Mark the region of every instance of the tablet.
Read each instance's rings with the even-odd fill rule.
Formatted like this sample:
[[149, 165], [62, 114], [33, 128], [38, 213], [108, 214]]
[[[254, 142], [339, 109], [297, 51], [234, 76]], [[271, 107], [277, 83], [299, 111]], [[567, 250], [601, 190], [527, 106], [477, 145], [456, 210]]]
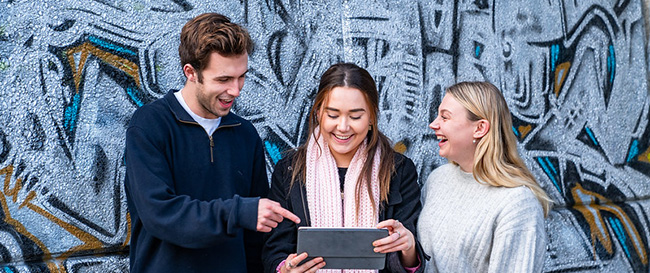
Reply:
[[366, 228], [331, 228], [309, 227], [300, 227], [298, 230], [297, 243], [297, 254], [307, 252], [309, 256], [304, 262], [312, 258], [322, 257], [326, 263], [324, 269], [376, 269], [380, 270], [384, 268], [386, 256], [386, 253], [375, 253], [372, 243], [376, 240], [386, 237], [389, 233], [387, 229]]

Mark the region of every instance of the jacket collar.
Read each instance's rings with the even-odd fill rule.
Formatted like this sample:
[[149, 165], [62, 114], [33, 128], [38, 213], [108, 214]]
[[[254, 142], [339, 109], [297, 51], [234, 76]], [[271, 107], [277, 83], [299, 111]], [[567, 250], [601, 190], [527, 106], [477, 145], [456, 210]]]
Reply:
[[[198, 124], [180, 104], [174, 94], [179, 90], [171, 89], [164, 97], [164, 99], [167, 103], [171, 111], [179, 122], [190, 123]], [[231, 111], [227, 115], [222, 117], [219, 127], [226, 126], [237, 126], [242, 124]]]

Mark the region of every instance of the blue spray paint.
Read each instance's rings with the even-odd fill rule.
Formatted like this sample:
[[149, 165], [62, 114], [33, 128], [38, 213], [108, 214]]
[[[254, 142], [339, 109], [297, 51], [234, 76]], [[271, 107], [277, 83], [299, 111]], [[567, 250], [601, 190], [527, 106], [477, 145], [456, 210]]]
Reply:
[[559, 59], [559, 54], [560, 48], [559, 50], [559, 45], [556, 44], [551, 46], [550, 51], [551, 57], [550, 55], [551, 71], [555, 71], [558, 59]]
[[585, 127], [585, 130], [590, 139], [593, 143], [593, 144], [597, 146], [599, 145], [593, 133], [590, 129], [589, 127]]
[[128, 95], [138, 107], [140, 107], [144, 105], [144, 102], [135, 94], [138, 92], [140, 92], [140, 90], [134, 87], [130, 86], [126, 88], [126, 91]]
[[125, 48], [105, 41], [93, 36], [89, 36], [88, 38], [90, 42], [102, 47], [108, 49], [118, 52], [125, 53], [133, 56], [137, 56], [137, 53]]
[[64, 114], [64, 128], [69, 132], [74, 132], [74, 131], [76, 127], [76, 123], [78, 116], [80, 102], [81, 98], [78, 92], [72, 97], [72, 101], [71, 104], [65, 107]]
[[277, 145], [274, 144], [268, 141], [265, 141], [265, 147], [274, 164], [276, 164], [282, 157], [282, 155], [277, 146]]
[[619, 241], [621, 244], [628, 258], [632, 258], [631, 257], [626, 241], [627, 239], [625, 233], [619, 219], [613, 218], [609, 218], [609, 221], [616, 235], [619, 239]]
[[[551, 180], [559, 192], [562, 193], [562, 191], [553, 173], [556, 173], [555, 169], [552, 165], [548, 160], [546, 157], [544, 161], [541, 157], [537, 157], [539, 158], [536, 158], [541, 167], [542, 167], [544, 171]], [[550, 170], [548, 165], [550, 165]]]
[[631, 162], [639, 153], [638, 140], [634, 140], [631, 145], [630, 149], [626, 162]]
[[517, 137], [520, 137], [520, 134], [518, 130], [513, 126], [512, 125], [512, 129], [514, 133]]
[[615, 57], [615, 53], [614, 46], [610, 44], [609, 49], [609, 53], [607, 57], [607, 67], [609, 75], [609, 83], [613, 83], [615, 76], [616, 64]]

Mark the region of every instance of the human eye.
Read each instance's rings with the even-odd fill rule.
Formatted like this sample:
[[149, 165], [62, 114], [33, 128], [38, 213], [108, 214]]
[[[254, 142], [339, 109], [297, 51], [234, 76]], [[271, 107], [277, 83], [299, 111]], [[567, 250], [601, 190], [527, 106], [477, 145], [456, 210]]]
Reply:
[[448, 120], [449, 118], [449, 113], [446, 111], [441, 111], [439, 112], [438, 113], [438, 118], [439, 118], [444, 121]]
[[338, 118], [339, 116], [337, 112], [335, 111], [327, 111], [326, 113], [329, 118], [334, 119]]
[[361, 118], [361, 116], [350, 116], [350, 119], [355, 120], [357, 120]]

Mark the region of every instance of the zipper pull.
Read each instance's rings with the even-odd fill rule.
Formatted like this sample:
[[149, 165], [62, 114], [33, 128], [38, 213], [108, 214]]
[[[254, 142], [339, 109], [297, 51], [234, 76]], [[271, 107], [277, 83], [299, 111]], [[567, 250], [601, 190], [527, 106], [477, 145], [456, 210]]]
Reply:
[[212, 136], [210, 134], [209, 138], [210, 142], [210, 153], [211, 161], [209, 162], [213, 163], [214, 162], [213, 157], [213, 150], [214, 144]]

